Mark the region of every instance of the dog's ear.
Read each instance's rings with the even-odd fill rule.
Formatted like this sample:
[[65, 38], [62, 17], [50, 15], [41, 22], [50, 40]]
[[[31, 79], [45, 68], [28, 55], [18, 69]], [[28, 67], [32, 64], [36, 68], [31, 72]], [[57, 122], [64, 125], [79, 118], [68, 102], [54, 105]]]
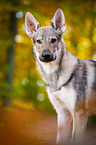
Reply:
[[54, 28], [61, 34], [65, 31], [66, 27], [65, 23], [65, 19], [63, 11], [59, 8], [55, 13], [51, 21], [51, 26]]
[[37, 30], [40, 26], [40, 24], [30, 12], [27, 12], [25, 18], [25, 19], [26, 33], [31, 37], [33, 37], [34, 32], [37, 31]]

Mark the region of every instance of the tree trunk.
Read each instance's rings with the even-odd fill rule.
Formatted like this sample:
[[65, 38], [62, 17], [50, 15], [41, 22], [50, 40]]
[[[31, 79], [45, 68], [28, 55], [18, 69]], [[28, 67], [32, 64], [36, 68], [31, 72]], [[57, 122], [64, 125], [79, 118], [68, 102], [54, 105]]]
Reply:
[[7, 92], [4, 94], [8, 94], [9, 95], [4, 95], [2, 101], [3, 99], [2, 104], [4, 106], [9, 106], [11, 103], [12, 96], [11, 98], [12, 91], [13, 77], [14, 63], [14, 38], [16, 34], [17, 26], [17, 22], [15, 14], [15, 12], [11, 12], [10, 15], [10, 28], [11, 36], [13, 40], [13, 43], [12, 44], [8, 49], [7, 55], [8, 53], [7, 57], [7, 61], [8, 69], [6, 73], [5, 80], [5, 81], [9, 86], [9, 88], [5, 90]]

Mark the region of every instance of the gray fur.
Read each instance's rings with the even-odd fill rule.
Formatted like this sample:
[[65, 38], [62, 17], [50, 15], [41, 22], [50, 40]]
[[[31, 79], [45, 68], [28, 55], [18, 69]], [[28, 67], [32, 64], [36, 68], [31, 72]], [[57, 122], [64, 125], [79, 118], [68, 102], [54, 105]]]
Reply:
[[93, 60], [93, 65], [95, 74], [94, 78], [93, 87], [93, 88], [96, 92], [96, 62], [94, 61]]
[[73, 84], [75, 91], [76, 89], [77, 95], [77, 103], [75, 104], [79, 105], [78, 104], [82, 102], [80, 101], [84, 101], [86, 95], [87, 81], [87, 70], [85, 62], [80, 61], [78, 65], [77, 69], [74, 75], [74, 80]]

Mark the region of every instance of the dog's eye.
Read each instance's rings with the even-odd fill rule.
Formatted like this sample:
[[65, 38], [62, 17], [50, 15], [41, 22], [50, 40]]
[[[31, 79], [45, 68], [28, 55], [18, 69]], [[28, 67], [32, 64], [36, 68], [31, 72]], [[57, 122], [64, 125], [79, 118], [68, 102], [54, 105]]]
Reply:
[[56, 38], [52, 38], [51, 41], [51, 43], [54, 43], [58, 40]]
[[38, 38], [36, 42], [39, 44], [41, 44], [43, 42], [40, 40]]

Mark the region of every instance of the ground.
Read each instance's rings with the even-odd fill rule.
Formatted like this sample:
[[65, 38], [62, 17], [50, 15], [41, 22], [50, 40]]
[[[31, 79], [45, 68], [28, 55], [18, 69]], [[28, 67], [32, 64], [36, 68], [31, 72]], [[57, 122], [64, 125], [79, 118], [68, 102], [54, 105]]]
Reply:
[[55, 144], [56, 132], [56, 116], [47, 114], [48, 113], [43, 112], [39, 110], [29, 110], [13, 107], [11, 108], [0, 109], [0, 145], [42, 145]]
[[[56, 117], [55, 115], [51, 115], [45, 112], [41, 111], [37, 109], [33, 110], [29, 110], [22, 108], [12, 107], [8, 107], [10, 108], [1, 108], [0, 111], [0, 145], [55, 145], [56, 133], [57, 128], [56, 121]], [[87, 143], [87, 145], [96, 145], [96, 134], [92, 134], [91, 132], [87, 131], [86, 140], [88, 140]], [[83, 144], [85, 145], [85, 143]]]

